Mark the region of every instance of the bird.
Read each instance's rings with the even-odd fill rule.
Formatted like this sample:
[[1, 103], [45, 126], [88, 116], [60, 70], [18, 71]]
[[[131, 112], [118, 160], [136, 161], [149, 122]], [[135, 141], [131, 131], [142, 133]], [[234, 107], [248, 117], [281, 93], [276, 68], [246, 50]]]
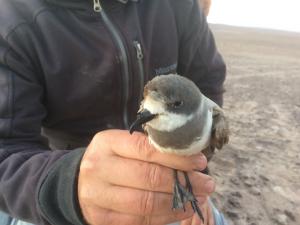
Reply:
[[[197, 154], [201, 152], [210, 157], [214, 152], [215, 148], [220, 149], [229, 142], [229, 125], [228, 120], [222, 108], [203, 94], [193, 81], [183, 76], [176, 74], [157, 75], [144, 86], [143, 99], [138, 110], [136, 120], [132, 123], [129, 130], [131, 134], [141, 126], [148, 137], [149, 142], [160, 152], [187, 156]], [[185, 211], [185, 203], [190, 202], [195, 213], [197, 213], [201, 220], [204, 221], [202, 213], [197, 203], [187, 172], [182, 171], [186, 182], [185, 187], [180, 183], [178, 177], [178, 171], [174, 169], [174, 176], [173, 199], [172, 206], [173, 210], [182, 209]]]

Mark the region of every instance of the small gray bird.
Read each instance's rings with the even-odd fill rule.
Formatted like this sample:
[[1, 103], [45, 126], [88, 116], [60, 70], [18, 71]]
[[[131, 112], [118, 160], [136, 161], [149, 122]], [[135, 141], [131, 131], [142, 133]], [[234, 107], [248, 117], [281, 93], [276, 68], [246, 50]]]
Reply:
[[[138, 125], [143, 125], [144, 130], [148, 136], [150, 143], [159, 151], [166, 153], [171, 153], [181, 155], [193, 155], [202, 152], [210, 158], [213, 153], [215, 148], [220, 149], [229, 141], [229, 132], [228, 123], [222, 109], [215, 103], [202, 94], [196, 85], [190, 80], [184, 77], [174, 74], [157, 76], [147, 83], [144, 89], [144, 98], [139, 109], [136, 121], [130, 126], [130, 133], [137, 129]], [[187, 173], [183, 171], [186, 182], [186, 187], [183, 187], [178, 180], [178, 171], [174, 169], [174, 178], [173, 209], [181, 208], [185, 210], [185, 203], [190, 201], [194, 211], [198, 214], [202, 221], [204, 220], [192, 190], [192, 186], [189, 180]]]

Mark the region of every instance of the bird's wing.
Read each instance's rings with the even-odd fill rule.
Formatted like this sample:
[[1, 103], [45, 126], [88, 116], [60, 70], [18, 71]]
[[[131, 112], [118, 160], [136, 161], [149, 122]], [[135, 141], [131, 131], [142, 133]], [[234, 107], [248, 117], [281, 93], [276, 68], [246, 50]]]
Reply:
[[228, 143], [229, 139], [229, 126], [228, 121], [224, 114], [223, 110], [219, 107], [214, 107], [213, 110], [213, 121], [212, 128], [211, 143], [211, 147], [214, 148], [221, 149], [224, 145]]

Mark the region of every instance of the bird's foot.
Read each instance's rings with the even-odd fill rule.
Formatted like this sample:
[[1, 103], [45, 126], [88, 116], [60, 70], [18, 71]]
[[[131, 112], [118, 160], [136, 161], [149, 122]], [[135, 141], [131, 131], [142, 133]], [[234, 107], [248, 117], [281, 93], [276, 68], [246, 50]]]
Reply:
[[196, 198], [195, 200], [191, 201], [191, 204], [193, 209], [196, 214], [197, 212], [197, 214], [203, 223], [204, 223], [204, 218], [202, 213], [197, 203], [197, 202]]
[[202, 213], [197, 203], [199, 203], [198, 202], [193, 193], [192, 186], [190, 182], [189, 178], [186, 172], [184, 172], [183, 171], [186, 182], [186, 187], [182, 186], [179, 181], [178, 177], [177, 170], [174, 170], [174, 187], [173, 200], [173, 204], [172, 206], [173, 210], [178, 209], [183, 209], [185, 212], [185, 203], [190, 202], [192, 207], [194, 211], [198, 215], [200, 219], [204, 222], [204, 218]]
[[178, 180], [175, 180], [174, 185], [173, 201], [172, 208], [173, 210], [178, 209], [183, 209], [185, 212], [185, 203], [189, 201], [193, 201], [196, 200], [192, 193], [186, 190], [186, 188], [181, 185]]
[[190, 182], [189, 178], [186, 172], [184, 172], [184, 174], [186, 182], [186, 187], [188, 191], [193, 197], [193, 199], [188, 201], [192, 202], [191, 203], [191, 205], [195, 213], [197, 213], [197, 214], [204, 224], [204, 218], [202, 213], [197, 203], [198, 203], [198, 202], [193, 193], [192, 186]]

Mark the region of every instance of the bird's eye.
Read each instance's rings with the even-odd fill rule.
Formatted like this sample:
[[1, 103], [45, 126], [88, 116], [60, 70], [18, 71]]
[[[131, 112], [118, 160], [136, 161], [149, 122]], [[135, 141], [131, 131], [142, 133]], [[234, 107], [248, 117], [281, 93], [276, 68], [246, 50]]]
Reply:
[[176, 101], [171, 105], [175, 108], [177, 108], [181, 106], [182, 104], [183, 106], [183, 101]]

